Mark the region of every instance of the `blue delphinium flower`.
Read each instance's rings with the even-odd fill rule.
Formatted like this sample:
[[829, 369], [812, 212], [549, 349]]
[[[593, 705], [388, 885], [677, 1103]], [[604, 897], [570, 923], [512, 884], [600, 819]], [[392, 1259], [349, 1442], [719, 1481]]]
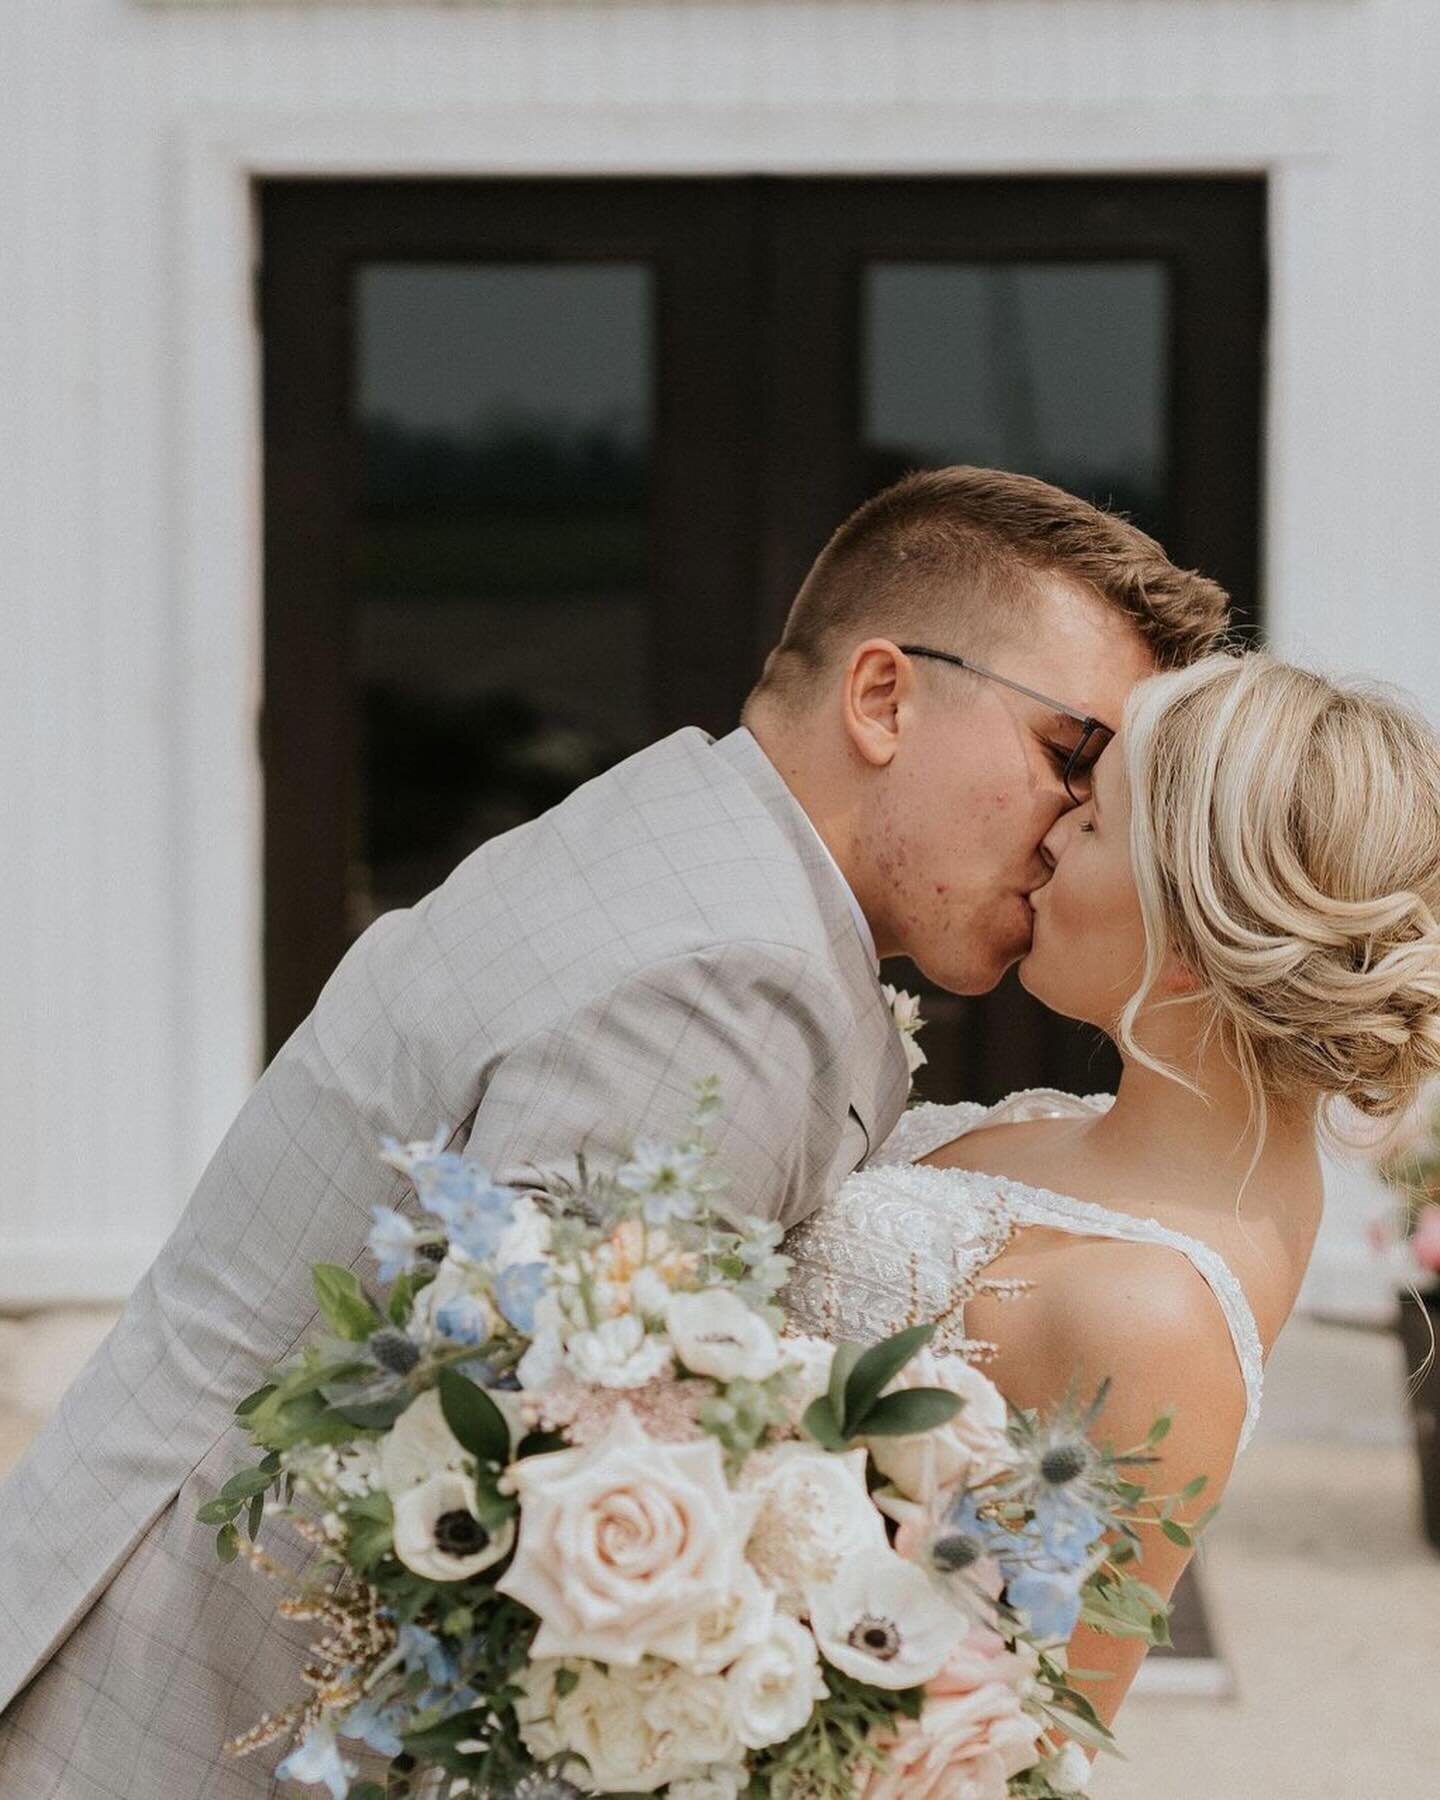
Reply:
[[276, 1767], [276, 1780], [292, 1780], [307, 1784], [324, 1784], [328, 1786], [332, 1800], [345, 1800], [352, 1779], [359, 1774], [359, 1766], [342, 1758], [337, 1745], [334, 1727], [326, 1723], [318, 1723], [311, 1728], [301, 1743]]
[[510, 1221], [515, 1195], [513, 1190], [493, 1184], [486, 1169], [461, 1154], [442, 1149], [447, 1135], [442, 1127], [431, 1142], [403, 1144], [388, 1136], [382, 1140], [382, 1158], [411, 1179], [423, 1209], [445, 1222], [450, 1240], [479, 1261], [492, 1255], [501, 1232]]
[[404, 1704], [392, 1702], [384, 1706], [368, 1695], [356, 1705], [338, 1728], [341, 1735], [359, 1738], [378, 1754], [389, 1756], [400, 1755], [405, 1749], [397, 1728], [404, 1723], [408, 1711]]
[[490, 1314], [483, 1301], [475, 1295], [461, 1293], [436, 1308], [434, 1315], [434, 1327], [441, 1335], [455, 1343], [477, 1345], [486, 1342], [490, 1336]]
[[1039, 1533], [1043, 1556], [1051, 1565], [1068, 1570], [1082, 1569], [1088, 1565], [1093, 1547], [1104, 1531], [1104, 1523], [1093, 1511], [1076, 1500], [1053, 1495], [1037, 1501], [1034, 1527]]
[[398, 1644], [407, 1674], [418, 1667], [423, 1667], [432, 1683], [442, 1688], [452, 1685], [458, 1677], [458, 1665], [437, 1636], [424, 1628], [412, 1623], [400, 1626]]
[[417, 1167], [415, 1177], [420, 1203], [445, 1224], [451, 1243], [479, 1262], [491, 1258], [505, 1229], [512, 1221], [516, 1191], [492, 1184], [486, 1171], [452, 1153]]
[[381, 1282], [389, 1282], [402, 1272], [410, 1272], [417, 1264], [419, 1247], [425, 1237], [405, 1215], [396, 1210], [377, 1203], [371, 1206], [374, 1223], [367, 1240], [368, 1248], [379, 1264], [378, 1277]]
[[1078, 1621], [1081, 1609], [1080, 1586], [1083, 1578], [1079, 1571], [1032, 1567], [1020, 1569], [1007, 1579], [1006, 1601], [1023, 1615], [1029, 1628], [1042, 1640], [1068, 1640]]
[[545, 1288], [548, 1269], [544, 1262], [514, 1263], [501, 1271], [496, 1281], [496, 1300], [502, 1314], [510, 1325], [527, 1335], [533, 1335], [535, 1328], [535, 1311], [537, 1303]]

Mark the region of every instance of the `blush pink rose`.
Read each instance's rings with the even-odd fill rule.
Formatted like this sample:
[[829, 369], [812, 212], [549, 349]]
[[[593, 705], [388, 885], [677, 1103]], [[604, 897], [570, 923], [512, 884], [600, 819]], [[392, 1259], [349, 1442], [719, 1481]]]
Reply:
[[1440, 1205], [1428, 1204], [1421, 1210], [1411, 1241], [1411, 1249], [1416, 1259], [1423, 1268], [1440, 1274]]
[[1033, 1658], [1010, 1652], [996, 1632], [977, 1624], [951, 1654], [939, 1673], [926, 1684], [926, 1703], [919, 1719], [902, 1721], [898, 1729], [874, 1740], [887, 1756], [886, 1764], [860, 1775], [858, 1800], [1005, 1800], [1009, 1778], [1036, 1763], [1040, 1723], [1022, 1711], [1021, 1694], [1035, 1666]]
[[1032, 1647], [1022, 1642], [1015, 1651], [1007, 1649], [1005, 1640], [988, 1626], [977, 1622], [953, 1651], [940, 1671], [927, 1685], [927, 1694], [938, 1698], [967, 1693], [994, 1682], [1010, 1686], [1022, 1698], [1038, 1665], [1038, 1657]]

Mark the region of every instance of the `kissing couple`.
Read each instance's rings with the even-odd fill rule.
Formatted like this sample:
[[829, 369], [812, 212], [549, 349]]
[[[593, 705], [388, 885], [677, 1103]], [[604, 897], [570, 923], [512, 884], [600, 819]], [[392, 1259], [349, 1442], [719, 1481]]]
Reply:
[[[160, 1256], [0, 1493], [0, 1794], [228, 1800], [275, 1790], [263, 1758], [225, 1760], [223, 1740], [288, 1699], [311, 1631], [277, 1615], [195, 1518], [246, 1444], [234, 1406], [314, 1328], [313, 1262], [362, 1269], [374, 1206], [412, 1208], [416, 1198], [374, 1154], [382, 1136], [419, 1141], [450, 1121], [451, 1143], [505, 1182], [682, 1131], [698, 1079], [717, 1076], [725, 1108], [713, 1132], [731, 1209], [785, 1226], [790, 1318], [810, 1333], [865, 1341], [937, 1317], [950, 1348], [986, 1349], [995, 1382], [1015, 1406], [1053, 1408], [1072, 1380], [1114, 1377], [1104, 1436], [1128, 1444], [1173, 1403], [1164, 1486], [1204, 1473], [1214, 1500], [1258, 1415], [1264, 1359], [1294, 1304], [1323, 1207], [1317, 1133], [1328, 1101], [1382, 1117], [1402, 1109], [1440, 1065], [1440, 762], [1434, 734], [1407, 705], [1258, 655], [1221, 651], [1227, 598], [1132, 526], [1036, 479], [960, 466], [911, 476], [862, 505], [817, 557], [735, 730], [719, 740], [688, 727], [621, 763], [536, 820], [482, 845], [418, 905], [383, 916], [356, 942], [242, 1108]], [[1043, 1004], [1108, 1033], [1124, 1062], [1116, 1096], [1023, 1092], [989, 1109], [965, 1100], [907, 1108], [908, 1058], [879, 971], [899, 954], [954, 994], [982, 994], [1012, 965]], [[1072, 1664], [1110, 1674], [1088, 1691], [1109, 1723], [1144, 1650], [1078, 1627]], [[1168, 1597], [1190, 1551], [1154, 1533], [1145, 1579]]]

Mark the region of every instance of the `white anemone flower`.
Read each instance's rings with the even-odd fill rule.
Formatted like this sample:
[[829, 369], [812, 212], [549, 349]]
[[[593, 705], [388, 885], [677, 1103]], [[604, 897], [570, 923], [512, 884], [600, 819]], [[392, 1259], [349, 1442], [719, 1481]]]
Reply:
[[444, 1471], [460, 1472], [466, 1453], [444, 1418], [438, 1389], [430, 1388], [418, 1395], [379, 1444], [380, 1483], [393, 1499]]
[[781, 1364], [781, 1349], [770, 1326], [740, 1298], [728, 1290], [713, 1288], [697, 1292], [676, 1294], [669, 1300], [665, 1313], [666, 1327], [681, 1363], [694, 1374], [709, 1376], [723, 1384], [738, 1379], [765, 1381]]
[[845, 1561], [832, 1582], [811, 1592], [810, 1623], [822, 1655], [843, 1672], [869, 1685], [893, 1691], [920, 1685], [934, 1677], [972, 1625], [971, 1617], [933, 1583], [923, 1569], [888, 1551], [861, 1553]]
[[406, 1567], [430, 1581], [443, 1582], [463, 1580], [502, 1559], [513, 1545], [516, 1527], [512, 1516], [495, 1533], [488, 1533], [476, 1516], [474, 1483], [464, 1475], [448, 1469], [404, 1490], [393, 1501], [394, 1520], [393, 1541], [395, 1554]]

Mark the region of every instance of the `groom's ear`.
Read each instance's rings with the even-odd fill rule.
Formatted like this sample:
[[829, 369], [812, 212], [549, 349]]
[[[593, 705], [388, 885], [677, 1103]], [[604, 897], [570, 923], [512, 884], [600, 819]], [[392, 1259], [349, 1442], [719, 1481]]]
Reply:
[[852, 652], [843, 676], [840, 694], [842, 717], [846, 732], [859, 755], [874, 768], [888, 767], [897, 752], [903, 719], [914, 692], [913, 666], [896, 645], [886, 639], [868, 639]]

